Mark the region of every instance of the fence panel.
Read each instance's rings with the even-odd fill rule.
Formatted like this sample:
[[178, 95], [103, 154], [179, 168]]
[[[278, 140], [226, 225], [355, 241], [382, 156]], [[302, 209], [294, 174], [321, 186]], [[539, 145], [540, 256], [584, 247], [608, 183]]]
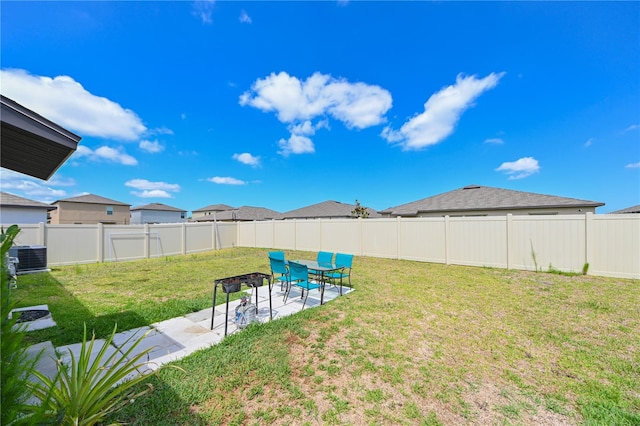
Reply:
[[[16, 245], [20, 246], [27, 245], [44, 245], [44, 241], [41, 241], [40, 236], [40, 226], [37, 224], [27, 224], [23, 225], [19, 225], [20, 231], [18, 235], [14, 241]], [[10, 225], [5, 225], [2, 225], [5, 231]]]
[[447, 238], [447, 261], [452, 264], [476, 266], [507, 267], [507, 216], [490, 216], [488, 217], [462, 217], [449, 219], [449, 234]]
[[50, 265], [65, 265], [87, 263], [92, 263], [100, 261], [99, 253], [101, 238], [97, 225], [56, 225], [54, 226], [47, 226], [47, 236], [46, 240], [47, 254], [47, 263]]
[[331, 219], [322, 222], [321, 250], [325, 251], [355, 254], [360, 253], [361, 237], [361, 224], [351, 219]]
[[321, 236], [322, 220], [316, 219], [312, 219], [310, 220], [296, 220], [295, 243], [296, 250], [309, 251], [320, 251], [322, 246], [321, 241]]
[[274, 247], [274, 226], [273, 221], [256, 221], [255, 224], [255, 247], [266, 248], [270, 248]]
[[585, 246], [585, 215], [560, 215], [558, 216], [513, 216], [512, 234], [510, 238], [511, 245], [510, 250], [510, 258], [514, 269], [534, 270], [537, 268], [545, 271], [552, 267], [565, 272], [577, 272], [581, 271], [585, 262], [586, 251]]
[[274, 231], [274, 243], [272, 247], [281, 249], [286, 250], [296, 250], [296, 220], [288, 220], [284, 221], [280, 220], [281, 221], [273, 221]]
[[147, 257], [149, 250], [148, 242], [149, 238], [146, 233], [146, 229], [144, 225], [107, 225], [103, 227], [105, 237], [103, 242], [104, 248], [105, 261], [120, 261], [140, 259]]
[[398, 252], [397, 223], [395, 219], [367, 219], [362, 221], [362, 235], [361, 240], [362, 242], [361, 255], [375, 257], [394, 258], [398, 258]]
[[216, 246], [214, 241], [215, 237], [213, 226], [213, 223], [188, 223], [185, 227], [185, 240], [186, 244], [185, 253], [193, 253], [211, 250]]
[[621, 277], [626, 278], [640, 278], [640, 215], [630, 214], [626, 215], [592, 215], [591, 235], [589, 241], [589, 250], [592, 254], [589, 258], [589, 273], [596, 275]]
[[410, 260], [442, 263], [446, 263], [446, 245], [445, 218], [406, 218], [408, 219], [397, 220], [399, 228], [399, 258]]
[[182, 254], [183, 246], [183, 228], [181, 223], [173, 223], [171, 224], [159, 224], [149, 225], [149, 257], [169, 256]]

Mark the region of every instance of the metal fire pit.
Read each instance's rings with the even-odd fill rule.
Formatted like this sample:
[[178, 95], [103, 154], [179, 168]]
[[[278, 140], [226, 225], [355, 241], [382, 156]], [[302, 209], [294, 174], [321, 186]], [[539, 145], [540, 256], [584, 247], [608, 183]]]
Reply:
[[[269, 289], [271, 288], [271, 275], [259, 272], [251, 273], [235, 276], [218, 279], [214, 280], [213, 302], [211, 325], [213, 331], [217, 292], [218, 285], [226, 295], [225, 320], [225, 336], [227, 335], [229, 303], [229, 294], [241, 291], [243, 285], [250, 288], [255, 288], [263, 286], [266, 279]], [[272, 306], [271, 293], [269, 290], [269, 301], [270, 319], [272, 319]], [[256, 309], [258, 306], [258, 292], [255, 290], [256, 304]]]

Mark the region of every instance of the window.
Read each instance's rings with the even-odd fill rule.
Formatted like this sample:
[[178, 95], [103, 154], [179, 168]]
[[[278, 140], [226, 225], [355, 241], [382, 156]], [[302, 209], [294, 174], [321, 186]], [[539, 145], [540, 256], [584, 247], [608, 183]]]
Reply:
[[185, 217], [185, 213], [183, 212], [181, 212], [181, 219], [184, 219]]
[[106, 214], [109, 215], [113, 215], [113, 207], [111, 206], [107, 206], [106, 209]]

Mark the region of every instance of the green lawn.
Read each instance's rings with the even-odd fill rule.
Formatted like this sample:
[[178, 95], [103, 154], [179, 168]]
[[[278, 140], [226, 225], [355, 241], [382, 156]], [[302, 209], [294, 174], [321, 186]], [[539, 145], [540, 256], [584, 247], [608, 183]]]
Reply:
[[[355, 257], [352, 279], [356, 291], [325, 305], [231, 335], [220, 344], [175, 362], [184, 370], [165, 368], [149, 380], [155, 391], [136, 401], [112, 420], [143, 424], [272, 424], [372, 424], [448, 425], [469, 424], [547, 424], [640, 425], [640, 281], [443, 265], [397, 260]], [[30, 342], [50, 340], [56, 345], [80, 342], [85, 321], [101, 338], [109, 334], [116, 320], [120, 331], [210, 307], [213, 280], [222, 277], [256, 271], [268, 272], [267, 250], [238, 248], [207, 253], [131, 262], [83, 265], [55, 268], [49, 273], [20, 276], [15, 296], [21, 306], [48, 303], [58, 328], [29, 333]], [[313, 253], [287, 252], [287, 257], [314, 257]]]

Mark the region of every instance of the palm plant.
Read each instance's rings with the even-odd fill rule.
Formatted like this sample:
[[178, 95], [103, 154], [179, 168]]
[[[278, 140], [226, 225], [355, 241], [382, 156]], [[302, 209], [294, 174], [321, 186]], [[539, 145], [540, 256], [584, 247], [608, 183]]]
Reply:
[[[58, 373], [55, 378], [51, 379], [37, 371], [32, 372], [40, 382], [30, 384], [34, 396], [39, 399], [48, 417], [63, 425], [93, 425], [104, 421], [107, 416], [142, 395], [152, 390], [151, 386], [141, 391], [135, 391], [134, 386], [146, 379], [151, 372], [142, 360], [151, 349], [150, 347], [133, 355], [134, 350], [149, 332], [137, 339], [123, 352], [114, 351], [108, 356], [108, 350], [116, 332], [117, 324], [110, 336], [104, 343], [93, 360], [91, 356], [95, 342], [95, 334], [88, 342], [85, 324], [80, 353], [77, 359], [70, 350], [71, 364], [67, 365], [58, 360]], [[125, 348], [134, 336], [132, 335], [119, 349]]]

